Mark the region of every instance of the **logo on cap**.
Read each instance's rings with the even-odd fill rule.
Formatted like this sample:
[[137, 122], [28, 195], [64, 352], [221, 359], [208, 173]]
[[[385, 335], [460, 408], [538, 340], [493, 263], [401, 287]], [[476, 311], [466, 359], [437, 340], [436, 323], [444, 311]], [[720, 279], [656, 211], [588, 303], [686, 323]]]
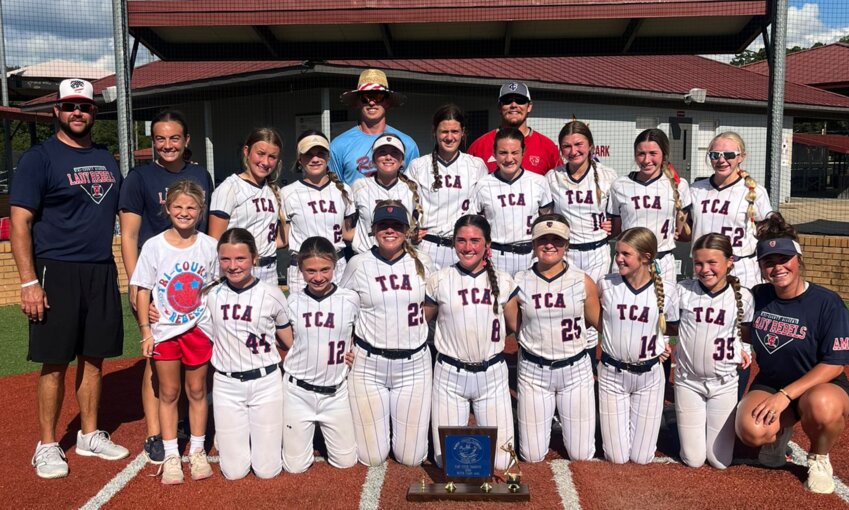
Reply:
[[518, 88], [518, 84], [514, 82], [513, 82], [508, 85], [509, 90], [514, 91], [516, 91]]
[[553, 226], [553, 222], [552, 221], [548, 221], [547, 223], [546, 221], [546, 226], [550, 228]]
[[770, 247], [775, 247], [776, 245], [776, 241], [774, 240], [770, 240], [772, 241], [768, 241], [770, 242], [768, 243]]
[[394, 209], [393, 207], [387, 207], [386, 210], [388, 213], [392, 213]]
[[80, 92], [84, 87], [84, 82], [80, 80], [74, 80], [70, 82], [70, 87], [74, 89], [76, 92]]

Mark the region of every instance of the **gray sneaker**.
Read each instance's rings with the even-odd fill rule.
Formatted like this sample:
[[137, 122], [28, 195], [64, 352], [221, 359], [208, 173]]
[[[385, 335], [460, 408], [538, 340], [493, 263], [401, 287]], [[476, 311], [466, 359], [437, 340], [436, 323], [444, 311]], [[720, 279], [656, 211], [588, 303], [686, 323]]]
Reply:
[[772, 468], [779, 468], [784, 466], [787, 461], [786, 451], [793, 432], [793, 427], [791, 426], [782, 429], [777, 435], [777, 440], [773, 443], [761, 446], [758, 457], [758, 459], [761, 465]]
[[125, 448], [112, 442], [108, 433], [102, 430], [98, 430], [84, 437], [82, 432], [78, 430], [76, 453], [83, 456], [94, 456], [108, 460], [119, 460], [129, 456], [129, 451]]
[[58, 443], [54, 443], [43, 445], [39, 442], [31, 462], [36, 471], [37, 476], [41, 478], [50, 479], [66, 477], [69, 470], [65, 455]]

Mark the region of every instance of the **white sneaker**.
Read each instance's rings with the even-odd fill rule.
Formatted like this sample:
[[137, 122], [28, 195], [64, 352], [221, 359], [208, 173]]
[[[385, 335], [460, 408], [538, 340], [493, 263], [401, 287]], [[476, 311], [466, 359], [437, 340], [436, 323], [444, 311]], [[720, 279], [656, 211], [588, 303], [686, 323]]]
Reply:
[[112, 442], [108, 433], [102, 430], [97, 430], [84, 436], [80, 430], [77, 435], [77, 444], [76, 453], [82, 456], [94, 456], [108, 460], [119, 460], [129, 456], [129, 451], [125, 448]]
[[783, 428], [777, 435], [776, 442], [761, 446], [759, 451], [758, 458], [761, 465], [772, 468], [779, 468], [784, 466], [787, 461], [786, 450], [793, 433], [793, 426]]
[[828, 455], [808, 454], [808, 477], [805, 483], [805, 488], [809, 491], [814, 493], [827, 494], [833, 493], [835, 489], [835, 485], [833, 477], [833, 470]]
[[180, 455], [171, 455], [166, 457], [164, 463], [160, 465], [157, 475], [161, 475], [161, 483], [165, 485], [171, 485], [182, 484], [184, 481], [184, 476], [182, 468], [182, 461]]
[[58, 443], [43, 444], [38, 442], [34, 455], [31, 461], [32, 465], [36, 470], [36, 474], [41, 478], [50, 479], [66, 477], [69, 470], [65, 455]]

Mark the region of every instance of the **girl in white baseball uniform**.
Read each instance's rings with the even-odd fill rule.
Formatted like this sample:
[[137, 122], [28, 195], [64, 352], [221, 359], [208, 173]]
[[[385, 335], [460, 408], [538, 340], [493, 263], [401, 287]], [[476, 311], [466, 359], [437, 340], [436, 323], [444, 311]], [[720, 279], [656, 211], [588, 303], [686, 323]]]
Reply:
[[294, 342], [283, 363], [284, 374], [283, 421], [285, 426], [283, 436], [283, 467], [288, 472], [297, 473], [305, 471], [314, 462], [313, 442], [316, 425], [320, 426], [327, 448], [328, 462], [335, 467], [344, 468], [353, 466], [358, 461], [346, 380], [349, 371], [344, 357], [351, 350], [353, 330], [359, 311], [359, 298], [354, 292], [334, 285], [333, 280], [338, 248], [325, 237], [316, 236], [305, 239], [300, 245], [298, 264], [307, 288], [288, 297], [288, 313], [293, 325]]
[[329, 239], [337, 249], [338, 255], [333, 277], [337, 282], [344, 270], [346, 261], [343, 256], [345, 241], [350, 241], [353, 237], [355, 209], [350, 188], [341, 182], [335, 174], [328, 171], [328, 163], [330, 156], [328, 140], [323, 133], [309, 129], [300, 135], [297, 142], [298, 158], [295, 171], [303, 174], [303, 178], [282, 188], [279, 195], [286, 219], [283, 232], [283, 244], [288, 246], [291, 256], [291, 262], [287, 272], [287, 283], [290, 294], [302, 291], [306, 285], [298, 265], [298, 254], [301, 245], [306, 238], [314, 236], [323, 236]]
[[524, 136], [519, 129], [509, 127], [500, 129], [496, 134], [494, 140], [494, 156], [498, 170], [479, 181], [473, 190], [471, 211], [476, 211], [487, 219], [492, 228], [492, 250], [495, 267], [512, 275], [521, 270], [527, 270], [530, 266], [532, 257], [531, 226], [534, 219], [540, 214], [545, 214], [551, 211], [552, 203], [551, 191], [545, 177], [523, 169], [521, 165], [525, 147]]
[[725, 469], [732, 462], [735, 437], [734, 424], [738, 382], [737, 365], [749, 366], [750, 330], [753, 312], [753, 299], [750, 291], [742, 286], [737, 278], [729, 274], [733, 266], [732, 244], [726, 235], [712, 233], [698, 238], [693, 245], [694, 270], [697, 278], [682, 281], [679, 287], [680, 317], [675, 355], [677, 364], [675, 371], [675, 403], [682, 461], [689, 466], [700, 467], [707, 460], [714, 468]]
[[605, 277], [599, 285], [602, 308], [602, 358], [598, 368], [599, 410], [604, 452], [606, 460], [620, 464], [630, 461], [645, 465], [654, 458], [664, 400], [664, 374], [659, 361], [669, 355], [666, 338], [668, 324], [673, 326], [678, 319], [679, 308], [676, 284], [662, 279], [657, 262], [657, 240], [651, 231], [642, 227], [634, 227], [620, 234], [617, 240], [614, 260], [619, 271]]
[[208, 234], [217, 239], [228, 228], [243, 228], [249, 231], [256, 240], [259, 255], [253, 272], [258, 278], [272, 285], [277, 285], [277, 249], [283, 246], [279, 227], [285, 220], [278, 194], [277, 182], [280, 172], [280, 152], [282, 148], [282, 138], [273, 128], [255, 128], [248, 137], [242, 149], [244, 170], [227, 178], [213, 192], [211, 200]]
[[214, 342], [212, 364], [216, 370], [213, 383], [214, 413], [221, 472], [228, 479], [243, 479], [251, 469], [258, 478], [271, 478], [282, 472], [283, 402], [283, 381], [277, 368], [281, 358], [278, 348], [292, 345], [292, 332], [286, 298], [277, 286], [266, 283], [251, 273], [259, 255], [254, 238], [246, 229], [236, 228], [223, 232], [218, 243], [218, 255], [222, 282], [208, 292], [208, 307], [213, 327]]
[[552, 419], [556, 408], [560, 416], [564, 444], [571, 460], [589, 460], [595, 453], [596, 411], [592, 368], [587, 349], [586, 329], [591, 325], [598, 328], [600, 305], [596, 284], [590, 276], [566, 261], [566, 250], [569, 243], [570, 229], [565, 217], [559, 214], [546, 214], [537, 218], [533, 224], [534, 255], [537, 261], [530, 270], [517, 272], [515, 279], [517, 291], [510, 302], [519, 305], [505, 307], [505, 316], [509, 330], [517, 331], [520, 350], [518, 369], [518, 405], [519, 451], [526, 462], [541, 462], [549, 449]]
[[[217, 272], [215, 240], [195, 229], [203, 212], [205, 195], [203, 188], [193, 181], [183, 180], [172, 184], [163, 207], [173, 227], [145, 242], [130, 282], [138, 287], [137, 304], [139, 313], [143, 355], [152, 358], [159, 386], [159, 418], [165, 455], [161, 470], [163, 484], [178, 484], [183, 482], [182, 464], [177, 442], [177, 404], [181, 390], [181, 372], [185, 368], [185, 384], [189, 407], [191, 476], [193, 480], [205, 479], [213, 475], [204, 448], [208, 408], [206, 382], [208, 363], [212, 354], [209, 323], [203, 319], [207, 304], [201, 292], [206, 283], [211, 282]], [[155, 323], [147, 324], [152, 298], [160, 318]]]
[[[490, 226], [484, 217], [477, 215], [465, 215], [455, 223], [453, 239], [459, 263], [439, 270], [428, 278], [425, 314], [428, 322], [437, 321], [435, 344], [437, 353], [434, 371], [432, 408], [432, 426], [435, 458], [438, 465], [443, 463], [438, 431], [440, 426], [468, 426], [471, 403], [478, 426], [497, 426], [497, 446], [502, 446], [514, 439], [512, 407], [508, 383], [508, 372], [503, 351], [506, 333], [505, 307], [516, 306], [515, 302], [507, 304], [515, 290], [512, 278], [506, 273], [494, 268], [489, 254], [491, 241]], [[497, 448], [494, 466], [499, 470], [506, 469], [511, 459], [507, 451]]]
[[455, 221], [469, 210], [471, 194], [474, 184], [489, 174], [483, 160], [460, 151], [462, 141], [465, 136], [465, 115], [459, 107], [453, 104], [448, 104], [439, 108], [433, 115], [433, 135], [436, 141], [433, 152], [411, 161], [406, 173], [417, 184], [422, 204], [422, 216], [419, 220], [418, 236], [421, 243], [417, 248], [429, 255], [438, 269], [449, 266], [457, 261], [452, 245], [452, 231]]
[[339, 284], [358, 294], [361, 310], [356, 325], [354, 361], [348, 380], [348, 388], [359, 462], [372, 466], [381, 465], [387, 458], [391, 449], [398, 463], [410, 466], [420, 465], [425, 459], [428, 449], [428, 425], [430, 414], [432, 383], [432, 367], [430, 351], [427, 347], [428, 326], [424, 319], [425, 283], [432, 270], [432, 263], [427, 255], [417, 253], [409, 240], [409, 213], [399, 201], [380, 201], [374, 209], [372, 229], [377, 246], [352, 258]]
[[372, 146], [372, 159], [376, 169], [375, 175], [356, 180], [351, 188], [358, 218], [354, 235], [352, 247], [356, 254], [368, 252], [375, 243], [372, 230], [372, 215], [377, 202], [383, 200], [399, 200], [408, 211], [414, 211], [411, 227], [414, 233], [417, 228], [417, 218], [420, 217], [421, 205], [416, 183], [402, 173], [405, 154], [405, 147], [400, 138], [393, 134], [384, 134], [377, 138]]

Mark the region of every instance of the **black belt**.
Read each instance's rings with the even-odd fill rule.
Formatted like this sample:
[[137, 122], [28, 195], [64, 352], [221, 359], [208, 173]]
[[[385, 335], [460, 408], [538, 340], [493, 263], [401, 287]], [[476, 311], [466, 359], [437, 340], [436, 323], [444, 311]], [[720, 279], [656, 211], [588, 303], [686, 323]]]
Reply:
[[265, 257], [260, 257], [258, 260], [258, 266], [261, 267], [265, 267], [277, 262], [277, 257], [275, 256], [267, 256]]
[[660, 358], [656, 357], [645, 361], [634, 363], [628, 363], [617, 360], [608, 355], [606, 352], [602, 351], [601, 360], [602, 363], [613, 367], [620, 371], [625, 370], [634, 373], [645, 373], [650, 371], [654, 365], [658, 363]]
[[568, 249], [578, 251], [590, 251], [602, 246], [606, 245], [608, 242], [608, 237], [594, 242], [573, 244], [569, 244]]
[[655, 258], [659, 260], [667, 255], [672, 254], [672, 250], [667, 250], [669, 251], [658, 252]]
[[261, 378], [277, 370], [278, 366], [276, 363], [265, 367], [242, 372], [228, 372], [218, 371], [223, 375], [245, 382]]
[[[290, 253], [290, 267], [298, 267], [298, 252], [292, 251]], [[345, 259], [345, 250], [343, 249], [337, 252], [337, 260], [341, 260]]]
[[520, 254], [527, 254], [531, 253], [533, 249], [533, 245], [532, 241], [527, 241], [525, 242], [514, 243], [508, 244], [504, 244], [492, 242], [491, 244], [491, 248], [496, 251], [513, 253]]
[[475, 373], [482, 372], [497, 363], [504, 361], [505, 357], [503, 352], [502, 352], [485, 361], [481, 362], [465, 362], [440, 353], [437, 354], [437, 360], [466, 371]]
[[304, 389], [317, 393], [327, 395], [334, 395], [339, 387], [337, 386], [323, 386], [313, 385], [309, 383], [299, 380], [289, 375], [289, 381], [294, 383], [298, 386]]
[[738, 261], [744, 259], [752, 258], [756, 256], [756, 252], [754, 252], [748, 255], [740, 256], [734, 255], [733, 258], [734, 261]]
[[543, 367], [550, 367], [551, 369], [555, 369], [572, 365], [588, 354], [588, 350], [584, 350], [574, 356], [567, 358], [553, 361], [533, 354], [520, 346], [522, 353], [522, 358], [530, 362]]
[[389, 359], [405, 359], [410, 358], [415, 354], [422, 350], [427, 346], [426, 342], [414, 349], [384, 349], [373, 346], [355, 335], [354, 340], [356, 345], [362, 348], [370, 355], [374, 354]]
[[429, 234], [423, 235], [423, 239], [432, 243], [436, 244], [440, 246], [449, 247], [453, 247], [453, 238], [446, 238]]

